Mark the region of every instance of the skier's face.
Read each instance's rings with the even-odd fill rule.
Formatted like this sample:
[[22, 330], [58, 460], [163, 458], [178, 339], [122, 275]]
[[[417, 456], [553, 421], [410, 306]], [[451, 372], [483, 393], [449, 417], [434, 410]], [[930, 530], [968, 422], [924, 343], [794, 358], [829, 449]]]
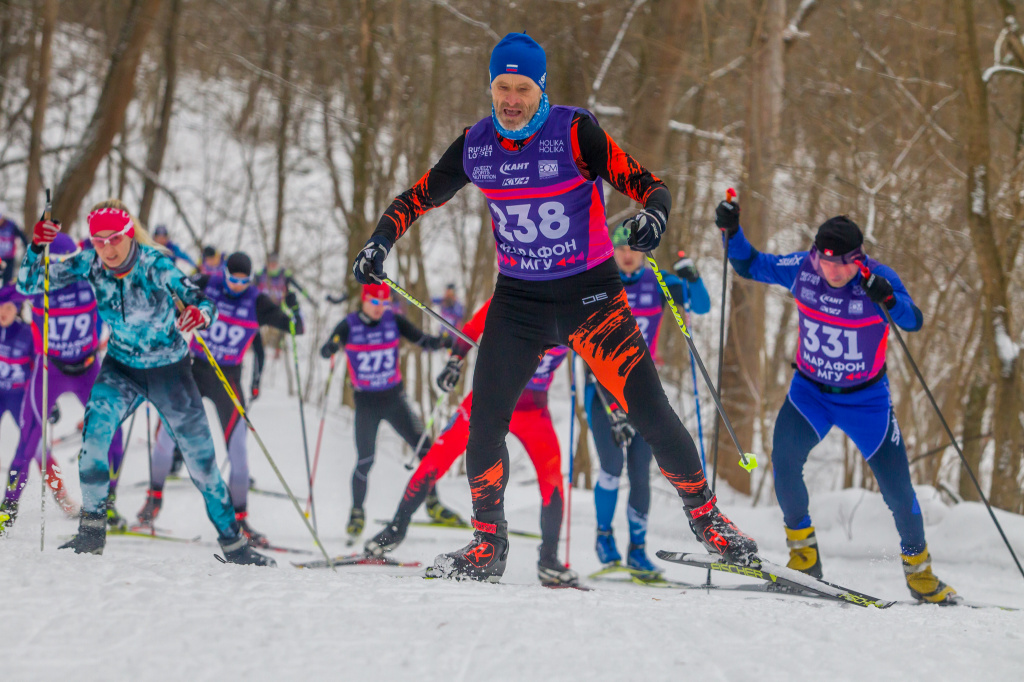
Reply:
[[238, 272], [240, 273], [229, 273], [229, 275], [226, 279], [226, 284], [229, 290], [236, 294], [239, 294], [243, 292], [250, 286], [251, 278], [248, 273]]
[[16, 318], [18, 310], [17, 306], [14, 303], [6, 302], [0, 305], [0, 326], [5, 328], [10, 326]]
[[376, 321], [381, 319], [388, 308], [390, 304], [390, 297], [386, 299], [366, 298], [362, 299], [362, 310], [369, 318]]
[[111, 241], [103, 241], [117, 233], [112, 230], [106, 230], [94, 234], [93, 244], [104, 265], [113, 268], [120, 266], [127, 258], [132, 246], [133, 238], [124, 238], [117, 240], [116, 244]]
[[632, 274], [643, 266], [643, 254], [634, 250], [627, 245], [614, 247], [614, 259], [620, 271], [626, 274]]
[[821, 271], [827, 282], [832, 288], [841, 288], [850, 282], [858, 273], [859, 269], [857, 263], [846, 264], [829, 261], [822, 258], [820, 262]]
[[170, 241], [169, 236], [160, 234], [162, 235], [155, 235], [153, 238], [154, 241], [162, 246], [166, 246]]
[[523, 128], [532, 118], [539, 108], [542, 92], [539, 86], [531, 79], [525, 76], [507, 73], [498, 75], [491, 84], [492, 103], [499, 122], [506, 130], [514, 131]]

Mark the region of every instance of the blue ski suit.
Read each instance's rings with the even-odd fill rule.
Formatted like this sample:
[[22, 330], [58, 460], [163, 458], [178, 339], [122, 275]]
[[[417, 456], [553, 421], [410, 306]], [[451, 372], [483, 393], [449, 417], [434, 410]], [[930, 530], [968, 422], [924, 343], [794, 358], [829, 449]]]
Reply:
[[[783, 255], [763, 254], [754, 249], [741, 230], [729, 240], [729, 258], [737, 274], [745, 278], [786, 287], [793, 293], [798, 308], [800, 329], [794, 377], [775, 424], [772, 457], [776, 494], [787, 526], [794, 530], [811, 526], [808, 491], [803, 479], [803, 468], [812, 448], [836, 425], [855, 442], [875, 476], [884, 500], [893, 515], [904, 555], [913, 556], [926, 549], [923, 518], [912, 484], [906, 449], [894, 411], [884, 365], [889, 328], [880, 307], [868, 299], [857, 277], [843, 287], [833, 289], [816, 270], [807, 251]], [[897, 274], [889, 267], [866, 257], [868, 268], [891, 282], [897, 303], [888, 311], [896, 324], [907, 331], [918, 331], [924, 319]]]

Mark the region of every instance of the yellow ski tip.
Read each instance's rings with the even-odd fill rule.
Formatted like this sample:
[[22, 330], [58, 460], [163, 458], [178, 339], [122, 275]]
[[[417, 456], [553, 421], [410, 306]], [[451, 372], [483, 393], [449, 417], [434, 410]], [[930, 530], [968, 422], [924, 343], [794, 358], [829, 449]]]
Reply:
[[758, 466], [757, 459], [754, 453], [745, 453], [741, 458], [739, 463], [742, 468], [749, 472], [751, 472]]

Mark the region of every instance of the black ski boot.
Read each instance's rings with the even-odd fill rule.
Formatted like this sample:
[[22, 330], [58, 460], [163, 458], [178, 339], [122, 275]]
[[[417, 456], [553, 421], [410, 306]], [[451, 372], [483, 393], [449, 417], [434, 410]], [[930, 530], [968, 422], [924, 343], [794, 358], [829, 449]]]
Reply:
[[69, 541], [58, 548], [61, 549], [72, 549], [78, 554], [87, 553], [91, 554], [102, 555], [105, 545], [107, 520], [105, 512], [89, 513], [83, 511], [80, 518], [79, 533]]
[[537, 572], [538, 578], [543, 586], [548, 587], [579, 587], [579, 576], [577, 572], [569, 568], [558, 560], [557, 556], [545, 556], [541, 555], [537, 565]]
[[456, 551], [439, 555], [435, 559], [434, 564], [426, 570], [427, 577], [494, 582], [499, 582], [505, 569], [509, 545], [507, 531], [507, 522], [502, 520], [492, 524], [482, 522], [474, 518], [472, 522], [475, 529], [474, 538], [468, 545]]
[[120, 533], [127, 531], [128, 525], [124, 518], [120, 515], [116, 508], [116, 494], [110, 490], [105, 502], [106, 508], [106, 518], [109, 532]]
[[378, 557], [392, 551], [399, 546], [404, 539], [407, 531], [409, 520], [401, 518], [396, 516], [391, 523], [372, 538], [365, 543], [364, 548], [367, 555]]
[[235, 517], [241, 532], [248, 540], [251, 546], [259, 548], [265, 548], [271, 545], [265, 536], [251, 528], [247, 520], [248, 515], [246, 511], [236, 512]]
[[227, 542], [219, 541], [224, 554], [225, 563], [271, 567], [276, 567], [276, 560], [258, 553], [249, 545], [249, 541], [244, 534], [240, 534], [237, 539]]
[[137, 515], [138, 524], [132, 530], [153, 530], [155, 519], [158, 515], [162, 506], [162, 491], [159, 491], [151, 489], [147, 491], [147, 497], [144, 506]]
[[429, 491], [425, 500], [425, 504], [428, 515], [433, 523], [441, 525], [456, 527], [467, 525], [463, 519], [455, 512], [443, 504], [438, 497], [435, 488], [432, 487]]
[[727, 562], [742, 566], [759, 565], [761, 560], [757, 557], [757, 543], [737, 528], [716, 506], [717, 497], [706, 487], [704, 492], [696, 496], [683, 497], [684, 508], [689, 516], [689, 524], [692, 531], [710, 553], [719, 555]]

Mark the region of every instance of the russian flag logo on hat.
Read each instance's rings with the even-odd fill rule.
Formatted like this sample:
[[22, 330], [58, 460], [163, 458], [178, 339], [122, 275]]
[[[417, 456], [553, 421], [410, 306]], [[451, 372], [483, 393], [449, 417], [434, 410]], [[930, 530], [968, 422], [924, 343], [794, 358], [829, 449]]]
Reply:
[[516, 73], [518, 69], [518, 64], [507, 64], [506, 67], [506, 71], [509, 72]]

